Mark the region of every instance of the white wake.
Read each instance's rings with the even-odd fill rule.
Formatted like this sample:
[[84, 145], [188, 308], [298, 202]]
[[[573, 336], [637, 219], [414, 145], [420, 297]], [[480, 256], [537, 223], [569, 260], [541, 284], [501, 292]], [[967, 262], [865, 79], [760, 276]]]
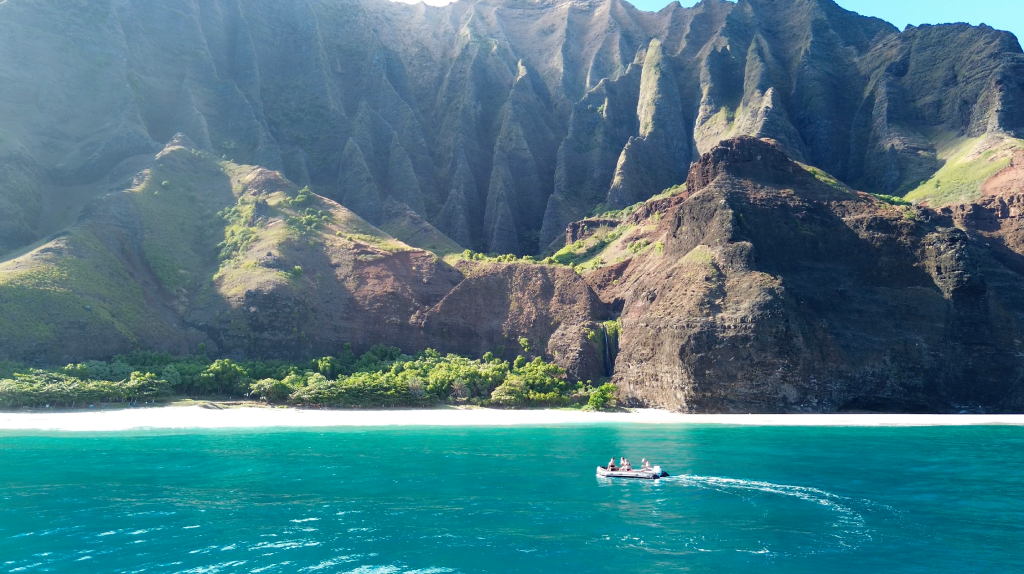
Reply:
[[823, 490], [811, 487], [778, 484], [767, 482], [718, 477], [691, 475], [681, 475], [664, 479], [660, 481], [713, 490], [729, 494], [754, 493], [761, 493], [795, 498], [824, 507], [836, 514], [836, 522], [832, 525], [840, 531], [834, 534], [841, 545], [847, 548], [856, 547], [871, 540], [871, 533], [862, 514], [855, 507], [873, 506], [873, 502], [843, 496]]

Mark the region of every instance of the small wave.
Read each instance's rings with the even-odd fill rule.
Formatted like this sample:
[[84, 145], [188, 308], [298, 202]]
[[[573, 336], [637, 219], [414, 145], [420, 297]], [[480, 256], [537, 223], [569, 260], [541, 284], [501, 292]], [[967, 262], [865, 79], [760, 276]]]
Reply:
[[260, 543], [249, 548], [249, 550], [268, 549], [293, 549], [298, 548], [313, 547], [321, 545], [321, 542], [317, 541], [303, 540], [287, 540], [285, 541], [270, 543]]
[[268, 570], [273, 569], [279, 566], [285, 566], [291, 564], [291, 561], [282, 561], [284, 562], [274, 564], [254, 569], [249, 572], [254, 573], [260, 573]]
[[300, 571], [317, 571], [355, 561], [363, 557], [362, 555], [355, 555], [353, 556], [340, 556], [330, 559], [322, 561], [320, 563], [302, 568]]
[[185, 574], [213, 574], [242, 566], [248, 562], [243, 560], [241, 561], [232, 561], [209, 565], [196, 567], [182, 572]]
[[352, 570], [347, 571], [345, 574], [397, 574], [401, 572], [401, 569], [391, 565], [381, 566], [368, 565], [366, 566], [362, 566]]

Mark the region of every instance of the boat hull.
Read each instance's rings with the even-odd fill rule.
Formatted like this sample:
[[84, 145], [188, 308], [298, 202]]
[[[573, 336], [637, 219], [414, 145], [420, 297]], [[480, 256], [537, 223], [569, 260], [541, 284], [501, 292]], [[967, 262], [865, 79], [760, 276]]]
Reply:
[[660, 467], [656, 467], [650, 470], [635, 470], [627, 471], [617, 470], [611, 471], [604, 467], [599, 466], [597, 469], [597, 476], [605, 478], [621, 478], [628, 479], [655, 480], [669, 476], [667, 472], [662, 471]]

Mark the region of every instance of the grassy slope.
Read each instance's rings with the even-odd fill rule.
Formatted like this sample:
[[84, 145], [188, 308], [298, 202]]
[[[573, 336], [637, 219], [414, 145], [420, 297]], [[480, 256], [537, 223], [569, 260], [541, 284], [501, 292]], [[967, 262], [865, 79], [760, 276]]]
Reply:
[[69, 324], [78, 325], [83, 333], [94, 333], [96, 338], [118, 335], [131, 345], [168, 336], [169, 325], [163, 321], [132, 272], [147, 265], [160, 280], [168, 293], [179, 292], [197, 281], [211, 260], [202, 250], [201, 243], [222, 233], [213, 213], [214, 208], [232, 199], [229, 180], [214, 162], [182, 148], [172, 148], [158, 155], [154, 167], [142, 172], [141, 184], [125, 192], [140, 217], [143, 231], [142, 246], [146, 261], [134, 269], [108, 249], [88, 220], [70, 227], [61, 237], [0, 265], [0, 339], [29, 340], [44, 344], [60, 344], [62, 331]]
[[379, 227], [384, 232], [411, 246], [433, 252], [442, 257], [449, 255], [463, 252], [464, 248], [459, 245], [425, 221], [404, 217], [398, 217], [384, 223]]
[[977, 200], [981, 195], [981, 186], [990, 178], [1009, 165], [1014, 150], [1024, 149], [1024, 141], [1006, 136], [990, 134], [985, 136], [974, 138], [953, 138], [943, 141], [938, 147], [938, 157], [945, 163], [933, 176], [908, 193], [905, 198], [916, 203], [926, 202], [933, 207], [938, 207], [952, 203]]
[[657, 212], [638, 225], [626, 224], [625, 220], [644, 204], [654, 202], [685, 192], [687, 187], [683, 184], [668, 189], [644, 202], [639, 203], [621, 210], [605, 212], [595, 216], [601, 219], [617, 219], [624, 222], [612, 228], [601, 228], [586, 239], [564, 247], [552, 256], [556, 262], [564, 264], [573, 264], [580, 273], [618, 263], [639, 255], [650, 252], [660, 255], [662, 238], [655, 233], [662, 214]]
[[141, 288], [133, 281], [119, 261], [106, 250], [89, 228], [77, 228], [31, 253], [0, 266], [0, 339], [15, 342], [25, 340], [36, 341], [43, 344], [56, 343], [67, 324], [75, 324], [83, 331], [122, 336], [129, 341], [136, 342], [135, 333], [146, 329], [153, 317], [147, 311]]
[[[302, 257], [298, 252], [305, 252], [306, 246], [314, 248], [314, 252], [335, 252], [339, 250], [358, 250], [361, 244], [383, 252], [409, 250], [409, 246], [380, 231], [337, 203], [316, 195], [303, 195], [290, 183], [265, 170], [257, 170], [238, 178], [241, 186], [235, 209], [236, 216], [227, 215], [228, 225], [225, 231], [226, 242], [230, 243], [233, 238], [244, 238], [236, 242], [236, 249], [227, 256], [221, 251], [223, 261], [213, 280], [218, 294], [229, 299], [240, 297], [247, 289], [258, 285], [266, 289], [286, 284], [301, 290], [301, 283], [294, 281], [302, 273], [300, 264], [297, 268], [291, 263], [301, 263]], [[261, 261], [267, 253], [282, 257], [290, 262], [282, 268], [270, 268]], [[252, 217], [258, 201], [265, 204], [262, 217]]]
[[[293, 268], [271, 269], [257, 263], [261, 253], [280, 250], [286, 243], [299, 241], [345, 249], [361, 244], [391, 252], [410, 248], [375, 228], [334, 202], [311, 194], [300, 206], [294, 200], [298, 190], [274, 172], [220, 161], [207, 154], [182, 147], [169, 147], [157, 156], [152, 166], [140, 174], [139, 184], [110, 201], [130, 200], [131, 217], [141, 220], [143, 261], [126, 260], [111, 251], [100, 236], [110, 221], [82, 220], [53, 240], [0, 265], [0, 360], [23, 350], [24, 346], [57, 348], [66, 344], [68, 326], [98, 341], [102, 352], [119, 352], [136, 345], [149, 345], [174, 338], [172, 323], [177, 320], [160, 303], [182, 314], [191, 306], [204, 305], [240, 294], [250, 287], [294, 280]], [[252, 219], [257, 200], [265, 202], [263, 218]], [[139, 276], [155, 278], [151, 285], [140, 285]], [[131, 244], [136, 238], [124, 237], [120, 241]]]

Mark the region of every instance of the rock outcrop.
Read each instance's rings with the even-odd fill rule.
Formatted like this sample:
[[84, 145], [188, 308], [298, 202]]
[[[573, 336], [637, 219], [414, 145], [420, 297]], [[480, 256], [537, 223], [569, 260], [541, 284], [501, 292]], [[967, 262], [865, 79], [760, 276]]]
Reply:
[[658, 226], [646, 235], [664, 245], [660, 253], [650, 251], [616, 271], [613, 283], [602, 269], [587, 276], [603, 300], [622, 304], [622, 334], [614, 378], [627, 398], [641, 404], [695, 412], [815, 412], [848, 409], [922, 412], [962, 409], [1016, 409], [1024, 375], [1020, 333], [1024, 326], [1021, 245], [1009, 237], [1022, 228], [1010, 209], [991, 203], [938, 212], [911, 207], [894, 206], [819, 179], [790, 160], [775, 146], [755, 138], [728, 140], [703, 156], [690, 172], [687, 197], [663, 208]]

